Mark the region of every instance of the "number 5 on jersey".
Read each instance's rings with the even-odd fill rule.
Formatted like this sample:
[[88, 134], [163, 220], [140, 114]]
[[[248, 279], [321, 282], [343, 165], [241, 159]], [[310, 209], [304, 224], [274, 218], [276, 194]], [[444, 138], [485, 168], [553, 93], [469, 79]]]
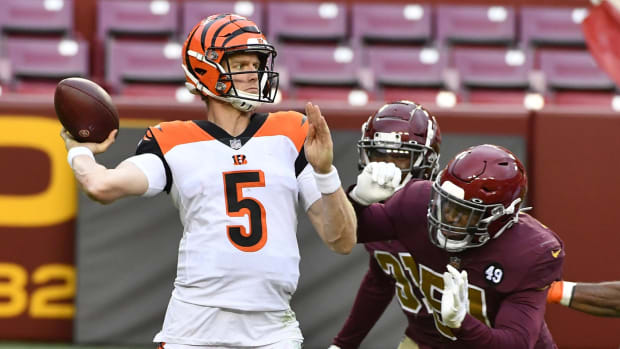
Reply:
[[267, 240], [266, 219], [266, 214], [263, 205], [257, 200], [253, 198], [243, 196], [243, 188], [250, 187], [265, 187], [264, 173], [259, 170], [252, 170], [250, 171], [243, 171], [225, 172], [223, 175], [226, 203], [226, 212], [231, 217], [237, 217], [248, 216], [249, 220], [249, 231], [242, 225], [228, 225], [227, 230], [228, 238], [233, 245], [240, 250], [246, 252], [255, 252], [261, 249], [265, 244]]

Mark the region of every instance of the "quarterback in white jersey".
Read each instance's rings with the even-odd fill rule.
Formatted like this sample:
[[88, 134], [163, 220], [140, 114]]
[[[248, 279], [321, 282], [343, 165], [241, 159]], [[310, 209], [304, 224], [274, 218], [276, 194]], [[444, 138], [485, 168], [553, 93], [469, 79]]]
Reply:
[[83, 190], [94, 200], [105, 203], [130, 195], [152, 196], [162, 192], [169, 193], [178, 209], [184, 230], [180, 244], [176, 279], [162, 330], [153, 338], [162, 348], [241, 348], [284, 349], [301, 347], [303, 337], [289, 304], [299, 278], [299, 253], [296, 236], [298, 206], [305, 210], [320, 237], [329, 248], [339, 253], [349, 253], [356, 242], [356, 216], [341, 186], [336, 169], [332, 166], [333, 146], [328, 127], [318, 107], [310, 103], [306, 104], [306, 115], [297, 112], [255, 113], [254, 109], [264, 102], [272, 102], [277, 85], [277, 73], [272, 71], [275, 51], [254, 23], [241, 16], [223, 14], [209, 17], [194, 27], [183, 47], [183, 65], [190, 90], [203, 98], [207, 105], [206, 120], [165, 122], [148, 129], [134, 156], [122, 162], [114, 169], [107, 169], [94, 160], [93, 154], [104, 152], [114, 141], [115, 131], [102, 143], [78, 143], [64, 130], [61, 134], [69, 151], [68, 159]]

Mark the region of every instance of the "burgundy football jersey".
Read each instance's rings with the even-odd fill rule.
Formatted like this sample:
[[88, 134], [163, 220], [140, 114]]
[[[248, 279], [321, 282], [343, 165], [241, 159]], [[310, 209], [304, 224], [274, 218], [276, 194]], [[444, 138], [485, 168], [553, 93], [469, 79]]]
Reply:
[[[401, 258], [410, 258], [410, 254], [398, 240], [367, 243], [365, 247], [370, 255], [369, 268], [359, 288], [353, 308], [346, 322], [333, 342], [342, 349], [353, 349], [358, 347], [380, 317], [391, 301], [395, 293], [403, 312], [409, 321], [405, 332], [408, 337], [413, 339], [420, 344], [423, 338], [431, 338], [436, 336], [432, 311], [418, 301], [422, 296], [413, 279], [412, 274], [401, 262]], [[427, 348], [421, 345], [421, 349]], [[433, 340], [426, 340], [427, 343]], [[430, 329], [428, 333], [424, 332]]]
[[[544, 321], [546, 294], [545, 289], [553, 280], [560, 280], [564, 255], [563, 244], [556, 234], [527, 214], [520, 214], [519, 222], [496, 239], [489, 241], [486, 245], [456, 253], [450, 253], [433, 245], [429, 239], [426, 216], [432, 182], [427, 181], [411, 181], [384, 204], [374, 204], [365, 208], [355, 205], [358, 216], [358, 242], [384, 241], [398, 239], [408, 253], [384, 253], [374, 251], [375, 259], [379, 253], [378, 264], [400, 269], [409, 279], [411, 292], [406, 301], [410, 310], [407, 334], [422, 347], [437, 348], [556, 348]], [[443, 287], [443, 274], [448, 263], [468, 273], [470, 309], [460, 329], [452, 329], [443, 324], [441, 318], [441, 298]], [[403, 302], [404, 287], [397, 291], [402, 306]]]

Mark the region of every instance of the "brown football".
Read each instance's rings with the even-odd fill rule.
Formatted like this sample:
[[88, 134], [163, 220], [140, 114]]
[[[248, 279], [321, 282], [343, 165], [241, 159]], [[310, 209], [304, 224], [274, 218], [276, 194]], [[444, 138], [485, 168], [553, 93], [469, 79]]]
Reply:
[[119, 128], [119, 118], [118, 113], [108, 93], [100, 86], [92, 81], [82, 78], [73, 77], [67, 78], [59, 82], [55, 90], [54, 101], [55, 110], [59, 120], [66, 130], [79, 142], [92, 142], [99, 143], [105, 140], [111, 131]]

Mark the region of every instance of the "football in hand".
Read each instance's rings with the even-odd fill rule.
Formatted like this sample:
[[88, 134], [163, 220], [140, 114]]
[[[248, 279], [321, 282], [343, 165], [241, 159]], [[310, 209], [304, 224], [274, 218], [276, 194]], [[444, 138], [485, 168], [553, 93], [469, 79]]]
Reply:
[[90, 142], [99, 143], [105, 140], [112, 130], [119, 128], [119, 118], [118, 113], [108, 93], [99, 85], [87, 79], [81, 78], [74, 77], [67, 78], [59, 82], [55, 90], [54, 101], [55, 110], [59, 120], [64, 127], [78, 142]]

